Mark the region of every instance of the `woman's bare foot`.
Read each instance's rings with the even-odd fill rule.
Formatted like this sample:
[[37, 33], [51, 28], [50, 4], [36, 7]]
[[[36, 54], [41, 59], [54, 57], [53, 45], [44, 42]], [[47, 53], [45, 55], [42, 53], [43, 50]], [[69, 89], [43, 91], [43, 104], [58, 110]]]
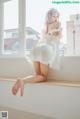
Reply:
[[13, 96], [14, 94], [15, 96], [20, 88], [20, 95], [23, 96], [24, 88], [24, 84], [23, 80], [18, 79], [12, 88], [12, 90]]
[[24, 81], [22, 80], [20, 80], [20, 92], [21, 96], [23, 96], [24, 90]]

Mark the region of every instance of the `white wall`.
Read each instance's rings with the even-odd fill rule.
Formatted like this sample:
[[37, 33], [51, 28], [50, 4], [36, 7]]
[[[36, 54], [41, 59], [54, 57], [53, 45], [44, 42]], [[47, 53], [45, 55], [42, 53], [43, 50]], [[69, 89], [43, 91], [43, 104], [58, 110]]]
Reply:
[[[15, 77], [13, 78], [18, 77], [22, 77], [32, 74], [34, 74], [34, 69], [33, 65], [29, 62], [28, 62], [26, 58], [0, 58], [0, 77]], [[78, 57], [74, 57], [75, 56], [71, 57], [63, 57], [61, 61], [61, 69], [59, 70], [54, 70], [50, 69], [49, 75], [49, 79], [53, 79], [64, 80], [80, 80], [80, 59], [79, 55]]]
[[22, 58], [1, 58], [0, 61], [0, 69], [1, 67], [0, 72], [0, 76], [3, 77], [15, 77], [13, 78], [17, 77], [21, 77], [29, 75], [35, 72], [34, 71], [32, 64], [31, 64], [26, 60], [28, 59]]

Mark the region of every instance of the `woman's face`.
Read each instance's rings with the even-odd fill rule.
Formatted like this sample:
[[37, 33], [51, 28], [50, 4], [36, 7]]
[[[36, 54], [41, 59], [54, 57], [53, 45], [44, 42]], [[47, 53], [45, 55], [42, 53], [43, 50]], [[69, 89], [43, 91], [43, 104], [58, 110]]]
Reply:
[[59, 16], [52, 16], [49, 24], [48, 25], [48, 30], [50, 31], [54, 29], [58, 29], [59, 27]]
[[59, 16], [52, 16], [51, 21], [52, 22], [58, 22], [59, 20]]

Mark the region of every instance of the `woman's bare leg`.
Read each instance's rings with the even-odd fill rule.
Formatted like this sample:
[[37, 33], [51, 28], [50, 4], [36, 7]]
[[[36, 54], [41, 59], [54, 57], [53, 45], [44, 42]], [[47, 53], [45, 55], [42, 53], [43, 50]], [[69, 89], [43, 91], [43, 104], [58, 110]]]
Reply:
[[[27, 77], [24, 81], [24, 83], [35, 83], [44, 82], [48, 80], [49, 69], [49, 65], [45, 64], [39, 63], [39, 67], [36, 67], [37, 66], [34, 64], [36, 72], [37, 75], [35, 77], [34, 75]], [[40, 68], [39, 69], [39, 70], [36, 69]], [[38, 66], [38, 63], [37, 65]]]
[[46, 64], [40, 63], [41, 75], [44, 77], [44, 81], [47, 81], [48, 80], [49, 68], [49, 64]]
[[29, 83], [34, 83], [43, 82], [44, 80], [44, 78], [41, 74], [40, 66], [40, 62], [34, 62], [34, 66], [36, 74], [37, 75], [31, 75], [21, 79], [17, 80], [17, 81], [12, 88], [12, 92], [15, 96], [18, 91], [20, 87], [21, 92], [21, 96], [23, 96], [24, 88], [24, 84]]
[[35, 75], [31, 75], [24, 78], [23, 77], [24, 83], [24, 84], [29, 83], [33, 83], [33, 80], [39, 76], [40, 76], [41, 73], [40, 68], [40, 62], [36, 61], [33, 61], [33, 63], [36, 75], [35, 73]]
[[41, 73], [40, 66], [40, 62], [36, 61], [33, 61], [34, 69], [35, 69], [36, 75], [40, 75]]
[[[28, 76], [23, 79], [24, 80], [24, 84], [29, 83], [34, 83], [43, 82], [44, 81], [44, 77], [45, 76], [41, 75], [41, 67], [42, 69], [41, 65], [42, 66], [40, 62], [35, 61], [33, 62], [36, 74], [37, 75], [32, 75]], [[45, 66], [45, 68], [46, 68], [46, 67]]]
[[43, 64], [39, 62], [34, 62], [34, 66], [36, 74], [37, 75], [31, 75], [21, 79], [18, 79], [12, 88], [12, 92], [15, 96], [20, 88], [21, 97], [22, 95], [23, 97], [24, 88], [24, 84], [29, 83], [37, 83], [47, 81], [48, 77], [49, 67], [49, 65]]
[[[40, 62], [36, 61], [33, 61], [33, 63], [36, 75], [39, 75], [41, 74], [40, 69]], [[35, 75], [29, 75], [31, 76], [27, 76], [23, 78], [23, 80], [30, 79], [34, 77]], [[26, 81], [25, 82], [26, 84]]]

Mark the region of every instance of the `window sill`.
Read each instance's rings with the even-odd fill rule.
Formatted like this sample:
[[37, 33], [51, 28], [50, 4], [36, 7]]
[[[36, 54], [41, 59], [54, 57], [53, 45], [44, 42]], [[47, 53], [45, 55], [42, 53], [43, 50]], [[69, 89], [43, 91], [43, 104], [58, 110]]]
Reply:
[[10, 59], [15, 58], [13, 59], [18, 58], [23, 58], [24, 56], [24, 54], [13, 54], [15, 55], [11, 54], [10, 55], [8, 54], [0, 54], [0, 59], [3, 59], [10, 58], [8, 59], [12, 58]]
[[11, 59], [14, 58], [12, 59], [19, 58], [24, 58], [25, 56], [29, 56], [29, 52], [27, 51], [28, 52], [16, 53], [11, 54], [3, 53], [5, 54], [0, 54], [0, 59], [6, 59], [7, 58]]
[[[3, 59], [8, 58], [12, 58], [10, 59], [15, 58], [22, 58], [26, 56], [24, 55], [29, 56], [29, 54], [25, 53], [27, 54], [22, 53], [24, 54], [0, 54], [0, 59], [1, 59], [5, 58]], [[63, 55], [60, 57], [65, 57], [63, 58], [69, 57], [67, 58], [71, 57], [69, 58], [73, 57], [72, 58], [74, 57], [77, 58], [78, 57], [79, 59], [80, 55]]]
[[74, 87], [79, 87], [80, 89], [80, 81], [77, 81], [73, 80], [75, 81], [69, 80], [52, 80], [45, 83], [49, 85], [61, 86]]
[[[41, 82], [42, 85], [43, 84], [51, 86], [60, 86], [73, 87], [79, 87], [80, 89], [80, 81], [78, 81], [72, 80], [74, 81], [70, 80], [72, 81], [68, 80], [49, 80], [46, 82]], [[16, 78], [12, 78], [8, 77], [10, 78], [6, 77], [8, 78], [4, 77], [0, 77], [0, 81], [3, 81], [14, 82], [18, 79]], [[40, 84], [40, 83], [32, 83], [35, 84]], [[29, 82], [28, 84], [30, 84]], [[32, 85], [32, 84], [31, 83], [31, 85]]]

